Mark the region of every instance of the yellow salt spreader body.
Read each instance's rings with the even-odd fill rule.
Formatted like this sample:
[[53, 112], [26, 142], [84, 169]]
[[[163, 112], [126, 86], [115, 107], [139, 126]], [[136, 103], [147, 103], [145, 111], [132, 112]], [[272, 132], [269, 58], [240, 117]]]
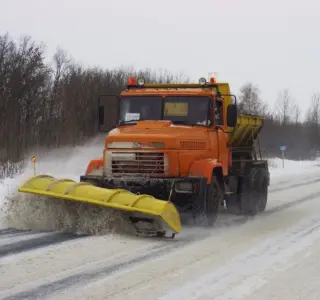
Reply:
[[108, 189], [98, 187], [86, 182], [76, 182], [70, 179], [57, 179], [48, 175], [38, 175], [30, 178], [23, 183], [18, 189], [19, 192], [32, 194], [73, 201], [86, 203], [105, 207], [118, 210], [125, 211], [130, 219], [140, 220], [151, 224], [152, 228], [140, 228], [133, 222], [138, 233], [154, 234], [158, 236], [167, 236], [169, 234], [172, 238], [181, 231], [181, 224], [178, 212], [174, 205], [169, 201], [160, 200], [148, 195], [138, 195], [122, 189]]

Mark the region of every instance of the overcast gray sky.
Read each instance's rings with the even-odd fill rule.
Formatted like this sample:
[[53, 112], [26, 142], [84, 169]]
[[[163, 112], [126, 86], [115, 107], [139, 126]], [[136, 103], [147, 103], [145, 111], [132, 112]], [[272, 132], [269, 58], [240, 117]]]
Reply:
[[273, 106], [278, 92], [285, 88], [290, 89], [292, 95], [303, 109], [309, 103], [311, 95], [315, 92], [320, 92], [320, 0], [270, 0], [266, 1], [256, 0], [165, 0], [158, 1], [142, 0], [0, 0], [0, 35], [7, 31], [15, 38], [25, 34], [30, 35], [36, 40], [46, 42], [48, 55], [52, 55], [58, 46], [66, 50], [78, 61], [88, 64], [111, 68], [123, 65], [141, 68], [165, 68], [175, 72], [182, 72], [195, 80], [202, 76], [207, 77], [209, 72], [218, 72], [218, 81], [228, 81], [234, 93], [238, 93], [240, 86], [248, 81], [257, 84], [261, 90], [263, 99]]

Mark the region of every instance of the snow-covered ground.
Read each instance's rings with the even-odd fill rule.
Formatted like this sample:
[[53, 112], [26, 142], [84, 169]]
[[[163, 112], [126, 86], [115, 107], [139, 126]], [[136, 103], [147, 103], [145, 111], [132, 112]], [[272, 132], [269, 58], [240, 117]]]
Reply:
[[[320, 267], [317, 257], [320, 247], [320, 220], [318, 216], [320, 209], [320, 168], [317, 161], [309, 162], [297, 162], [285, 160], [284, 170], [280, 159], [270, 159], [271, 184], [267, 209], [265, 213], [254, 218], [225, 215], [221, 215], [214, 229], [186, 228], [173, 240], [144, 239], [131, 236], [115, 235], [94, 236], [71, 239], [44, 233], [33, 234], [16, 231], [0, 231], [0, 299], [160, 299], [164, 300], [197, 299], [320, 299], [320, 289], [317, 283], [320, 278]], [[67, 153], [63, 150], [53, 153], [50, 160], [38, 157], [37, 172], [44, 172], [59, 177], [77, 179], [85, 170], [87, 161], [93, 156], [100, 156], [100, 146], [92, 145]], [[3, 200], [5, 196], [16, 197], [16, 187], [32, 174], [31, 165], [27, 171], [16, 178], [4, 180], [0, 185]], [[43, 243], [45, 235], [49, 240], [48, 244]], [[9, 253], [15, 247], [17, 253]], [[51, 240], [57, 242], [53, 245], [49, 244]], [[8, 226], [3, 222], [3, 228]], [[29, 239], [32, 243], [26, 244]]]
[[318, 170], [318, 166], [320, 166], [320, 160], [308, 161], [298, 161], [288, 160], [284, 159], [284, 164], [281, 158], [270, 158], [268, 160], [271, 177], [271, 180], [277, 181], [278, 179], [282, 177], [287, 180], [293, 177], [297, 179], [298, 178], [302, 178], [310, 176], [310, 174], [317, 174]]
[[5, 217], [3, 210], [7, 208], [3, 208], [8, 202], [8, 198], [18, 201], [22, 199], [29, 198], [18, 195], [17, 190], [22, 183], [34, 174], [34, 165], [31, 161], [31, 157], [35, 155], [36, 159], [35, 170], [36, 174], [47, 174], [59, 178], [68, 178], [77, 181], [79, 180], [79, 176], [84, 174], [89, 161], [94, 158], [98, 158], [102, 156], [103, 142], [103, 137], [93, 139], [84, 146], [81, 146], [69, 148], [63, 148], [56, 150], [46, 152], [34, 153], [32, 151], [26, 159], [26, 166], [23, 173], [13, 178], [7, 178], [1, 181], [0, 182], [0, 202], [0, 229], [6, 227], [7, 225], [4, 219]]

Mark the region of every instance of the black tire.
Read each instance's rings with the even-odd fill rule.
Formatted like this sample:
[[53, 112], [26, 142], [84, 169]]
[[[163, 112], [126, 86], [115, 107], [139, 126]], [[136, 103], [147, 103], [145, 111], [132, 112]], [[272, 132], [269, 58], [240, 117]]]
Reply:
[[240, 205], [240, 213], [247, 215], [255, 215], [260, 212], [265, 210], [267, 202], [267, 194], [268, 186], [267, 173], [265, 169], [261, 167], [251, 167], [248, 172], [247, 176], [240, 178], [241, 182], [240, 183], [240, 191], [238, 200]]
[[267, 205], [268, 193], [268, 182], [269, 182], [268, 178], [268, 174], [266, 169], [264, 168], [260, 168], [261, 183], [260, 188], [260, 197], [259, 208], [259, 212], [261, 212], [265, 211]]
[[240, 206], [239, 196], [236, 190], [234, 193], [228, 196], [227, 201], [227, 213], [234, 214], [239, 214], [240, 212], [241, 207]]
[[233, 194], [229, 194], [226, 199], [227, 213], [236, 214], [238, 214], [240, 211], [240, 206], [238, 198], [239, 177], [234, 175], [231, 173], [230, 172], [228, 180], [229, 190]]
[[206, 195], [204, 199], [199, 199], [195, 204], [195, 220], [196, 224], [205, 226], [210, 227], [214, 225], [217, 219], [220, 212], [223, 196], [222, 189], [218, 180], [218, 178], [212, 174], [211, 183], [206, 185]]

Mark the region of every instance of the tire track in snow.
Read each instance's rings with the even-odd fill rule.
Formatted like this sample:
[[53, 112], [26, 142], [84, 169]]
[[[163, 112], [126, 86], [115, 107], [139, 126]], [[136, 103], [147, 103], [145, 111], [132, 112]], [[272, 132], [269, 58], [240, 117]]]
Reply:
[[[2, 299], [6, 300], [33, 299], [41, 298], [50, 295], [61, 292], [71, 286], [77, 286], [89, 283], [112, 275], [117, 272], [123, 271], [126, 269], [160, 256], [166, 255], [167, 253], [171, 253], [193, 243], [198, 242], [207, 238], [215, 232], [210, 229], [205, 229], [200, 233], [198, 231], [196, 237], [192, 234], [185, 236], [185, 238], [180, 240], [172, 240], [167, 243], [158, 245], [146, 254], [140, 255], [132, 259], [122, 261], [109, 265], [103, 266], [86, 271], [63, 277], [50, 283], [40, 285], [34, 288], [23, 291]], [[267, 211], [256, 217], [262, 218], [275, 213], [317, 198], [320, 196], [320, 192], [317, 192], [298, 199], [289, 203], [282, 204]], [[256, 218], [252, 216], [244, 216], [233, 220], [226, 220], [221, 222], [216, 228], [240, 225]]]
[[[269, 209], [255, 216], [246, 216], [238, 215], [240, 216], [230, 215], [225, 214], [229, 217], [229, 218], [218, 223], [215, 227], [216, 229], [221, 228], [225, 228], [242, 225], [255, 219], [256, 218], [261, 218], [266, 217], [273, 214], [296, 206], [315, 199], [320, 197], [320, 192], [317, 192], [287, 203], [285, 203]], [[190, 228], [195, 228], [191, 226]], [[184, 227], [187, 228], [189, 227]]]
[[293, 189], [293, 188], [305, 186], [320, 182], [320, 178], [319, 178], [308, 181], [299, 183], [298, 183], [283, 187], [274, 188], [269, 190], [269, 193], [273, 193], [282, 191], [287, 190]]
[[22, 233], [32, 231], [30, 230], [20, 230], [13, 228], [6, 228], [4, 229], [0, 229], [0, 236], [10, 234], [18, 233]]
[[[316, 198], [320, 197], [320, 193], [319, 192], [315, 192], [304, 197], [282, 204], [276, 206], [272, 208], [268, 209], [261, 213], [255, 216], [248, 216], [238, 215], [238, 216], [226, 213], [224, 215], [230, 217], [226, 220], [219, 223], [214, 227], [216, 228], [229, 227], [237, 225], [241, 225], [255, 218], [261, 218], [293, 207], [304, 203], [305, 202], [316, 199]], [[320, 181], [320, 179], [316, 179], [318, 180], [313, 180], [306, 183], [303, 185], [307, 185], [315, 183]], [[269, 192], [271, 193], [286, 190], [281, 188], [282, 189], [273, 190]], [[296, 184], [298, 185], [292, 185], [290, 189], [293, 188], [301, 186], [302, 185]]]
[[276, 185], [276, 186], [285, 184], [290, 183], [293, 181], [299, 180], [300, 181], [308, 181], [309, 178], [310, 180], [310, 174], [308, 177], [304, 177], [300, 178], [301, 177], [296, 178], [294, 177], [290, 179], [283, 180], [277, 181], [272, 183], [272, 185]]
[[[251, 249], [244, 253], [240, 254], [232, 259], [227, 266], [223, 265], [222, 267], [212, 272], [202, 275], [198, 280], [188, 281], [183, 285], [171, 291], [159, 298], [160, 300], [183, 299], [193, 300], [200, 299], [218, 299], [236, 299], [245, 298], [256, 289], [260, 287], [259, 284], [264, 284], [266, 275], [264, 273], [284, 263], [288, 259], [298, 253], [311, 246], [314, 241], [320, 237], [320, 222], [317, 217], [308, 222], [301, 222], [284, 235], [280, 234], [272, 239], [257, 245]], [[229, 288], [233, 285], [233, 289]]]
[[[317, 192], [301, 198], [300, 198], [290, 202], [278, 205], [272, 208], [268, 209], [262, 213], [261, 213], [256, 216], [247, 216], [231, 214], [223, 212], [220, 214], [229, 218], [218, 223], [215, 227], [216, 228], [230, 227], [243, 224], [257, 217], [261, 218], [261, 217], [269, 215], [274, 213], [279, 212], [284, 210], [314, 199], [320, 196], [320, 192]], [[318, 179], [314, 179], [306, 182], [294, 184], [286, 187], [276, 188], [269, 190], [269, 194], [283, 191], [292, 189], [298, 187], [310, 185], [315, 183], [320, 182], [320, 178]], [[195, 226], [186, 226], [183, 228], [195, 228]]]
[[32, 232], [28, 233], [22, 234], [13, 235], [15, 234], [5, 235], [0, 237], [0, 248], [5, 245], [10, 245], [14, 244], [18, 242], [25, 242], [25, 241], [37, 238], [39, 238], [50, 235], [48, 234], [50, 233], [40, 232]]
[[36, 238], [31, 238], [23, 241], [19, 241], [7, 244], [0, 246], [0, 258], [9, 255], [21, 253], [21, 252], [33, 250], [38, 248], [56, 244], [71, 240], [76, 239], [83, 237], [83, 235], [78, 235], [67, 233], [59, 233], [61, 232], [55, 233], [48, 233], [44, 236]]
[[85, 283], [106, 277], [123, 270], [131, 266], [133, 266], [153, 258], [157, 256], [163, 255], [175, 249], [179, 249], [186, 245], [194, 241], [189, 238], [185, 240], [173, 240], [173, 242], [168, 245], [166, 243], [158, 245], [151, 249], [146, 254], [140, 255], [132, 259], [126, 260], [120, 262], [99, 267], [94, 267], [90, 270], [86, 272], [78, 273], [68, 276], [62, 278], [53, 282], [46, 284], [41, 285], [33, 289], [18, 293], [2, 299], [12, 300], [27, 299], [36, 299], [44, 297], [50, 294], [56, 293], [67, 289], [71, 286], [73, 286]]
[[0, 246], [12, 244], [19, 241], [23, 241], [37, 237], [43, 236], [49, 233], [47, 232], [34, 232], [31, 230], [20, 230], [9, 228], [5, 229], [3, 229], [0, 233]]

